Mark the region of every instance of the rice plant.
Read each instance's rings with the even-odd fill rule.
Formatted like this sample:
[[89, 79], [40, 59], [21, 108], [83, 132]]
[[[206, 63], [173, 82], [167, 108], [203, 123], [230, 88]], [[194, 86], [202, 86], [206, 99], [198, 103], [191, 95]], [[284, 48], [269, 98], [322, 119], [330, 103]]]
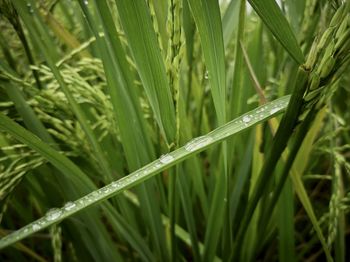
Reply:
[[348, 261], [350, 195], [349, 182], [350, 166], [349, 162], [350, 6], [350, 1], [283, 0], [182, 0], [0, 0], [0, 223], [0, 260], [5, 261], [319, 261]]

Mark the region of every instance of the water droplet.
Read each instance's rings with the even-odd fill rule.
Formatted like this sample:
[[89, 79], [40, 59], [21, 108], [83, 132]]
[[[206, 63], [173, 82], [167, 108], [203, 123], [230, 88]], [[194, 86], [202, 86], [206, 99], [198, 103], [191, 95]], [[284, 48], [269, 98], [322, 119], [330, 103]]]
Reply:
[[60, 217], [62, 213], [62, 210], [58, 209], [52, 209], [48, 211], [46, 215], [46, 219], [50, 221], [54, 220]]
[[252, 119], [253, 118], [249, 115], [245, 115], [242, 120], [244, 123], [249, 123]]
[[37, 224], [33, 224], [32, 226], [32, 230], [35, 231], [39, 230], [40, 228], [41, 227]]
[[31, 4], [29, 3], [27, 3], [27, 7], [30, 14], [33, 14], [34, 12], [34, 11]]
[[200, 136], [202, 137], [198, 137], [192, 140], [185, 145], [185, 150], [189, 151], [191, 152], [196, 150], [210, 143], [213, 139], [211, 137], [205, 136]]
[[174, 158], [173, 156], [169, 154], [164, 154], [166, 155], [162, 155], [159, 160], [161, 163], [166, 164], [172, 161]]
[[116, 181], [111, 184], [111, 185], [113, 188], [117, 188], [120, 187], [120, 183]]
[[64, 206], [63, 208], [68, 211], [69, 211], [75, 208], [76, 206], [76, 204], [72, 202], [67, 202]]
[[84, 0], [83, 3], [86, 5], [88, 5], [88, 0]]
[[271, 115], [279, 111], [281, 109], [277, 107], [272, 109], [271, 108], [270, 113]]
[[107, 193], [111, 191], [112, 190], [108, 187], [104, 187], [106, 188], [102, 188], [102, 192]]
[[206, 71], [204, 77], [204, 78], [208, 80], [209, 78], [209, 73], [210, 72]]

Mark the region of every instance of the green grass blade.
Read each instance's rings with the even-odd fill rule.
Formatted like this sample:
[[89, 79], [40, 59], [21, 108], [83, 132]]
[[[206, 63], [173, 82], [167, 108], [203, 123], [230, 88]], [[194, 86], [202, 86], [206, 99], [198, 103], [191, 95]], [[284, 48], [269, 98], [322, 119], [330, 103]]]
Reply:
[[301, 22], [303, 18], [304, 10], [305, 9], [306, 1], [302, 0], [287, 0], [285, 4], [286, 4], [287, 7], [288, 17], [295, 32], [298, 32], [301, 26]]
[[[188, 202], [190, 198], [190, 192], [188, 184], [185, 177], [183, 175], [185, 174], [180, 174], [177, 176], [178, 190], [182, 203], [183, 210], [184, 212], [184, 216], [186, 220], [191, 241], [191, 245], [193, 249], [194, 262], [195, 261], [201, 261], [200, 256], [198, 244], [198, 236], [197, 238], [196, 228], [195, 224], [193, 211], [190, 207], [186, 202]], [[183, 166], [178, 167], [182, 169]]]
[[230, 2], [226, 10], [222, 20], [223, 33], [224, 43], [225, 48], [227, 47], [237, 26], [238, 22], [239, 1], [230, 1]]
[[[0, 114], [0, 129], [1, 129], [9, 133], [15, 138], [39, 153], [65, 175], [70, 177], [69, 178], [73, 181], [75, 185], [79, 185], [79, 189], [84, 188], [85, 190], [93, 190], [95, 187], [84, 172], [83, 172], [70, 160], [46, 144], [37, 137], [25, 129], [3, 114]], [[128, 226], [125, 226], [124, 218], [117, 214], [113, 206], [108, 205], [104, 207], [107, 214], [111, 214], [119, 220], [115, 221], [112, 216], [111, 222], [113, 220], [112, 226], [117, 228], [130, 242], [129, 243], [144, 256], [150, 258], [147, 246], [143, 245], [142, 240], [134, 230]]]
[[[132, 72], [128, 69], [128, 65], [125, 56], [126, 56], [120, 41], [111, 15], [106, 1], [96, 1], [96, 12], [102, 18], [101, 23], [103, 27], [105, 36], [104, 38], [100, 37], [96, 26], [97, 22], [93, 18], [89, 12], [86, 5], [82, 4], [83, 11], [94, 33], [97, 40], [98, 47], [101, 52], [107, 79], [109, 91], [115, 117], [120, 133], [123, 147], [128, 165], [130, 171], [135, 170], [148, 163], [155, 158], [155, 154], [149, 138], [146, 126], [136, 94], [135, 90], [136, 88], [132, 81]], [[159, 257], [166, 261], [166, 254], [164, 230], [161, 224], [161, 217], [154, 190], [154, 183], [141, 185], [137, 189], [140, 198], [143, 215], [149, 226], [151, 235]]]
[[54, 146], [54, 141], [50, 135], [45, 128], [41, 121], [37, 117], [32, 109], [27, 103], [21, 91], [12, 83], [8, 82], [3, 85], [9, 97], [13, 101], [18, 112], [21, 116], [27, 128], [39, 137], [44, 141]]
[[295, 249], [294, 224], [294, 206], [293, 190], [291, 181], [288, 179], [284, 186], [282, 193], [277, 206], [278, 207], [277, 218], [279, 237], [279, 242], [278, 240], [279, 248], [278, 252], [279, 256], [279, 261], [294, 262], [296, 261]]
[[208, 71], [208, 76], [215, 108], [217, 114], [219, 126], [226, 122], [225, 102], [226, 100], [225, 65], [223, 37], [221, 20], [219, 6], [217, 0], [188, 0], [200, 37], [202, 49]]
[[300, 65], [304, 62], [304, 56], [299, 45], [294, 33], [293, 32], [290, 25], [280, 9], [277, 4], [275, 0], [249, 0], [249, 2], [254, 9], [258, 14], [265, 24], [271, 31], [276, 38], [282, 45], [295, 61]]
[[230, 96], [229, 102], [230, 114], [230, 118], [239, 116], [241, 111], [242, 113], [243, 101], [244, 93], [247, 92], [247, 88], [243, 86], [243, 56], [241, 47], [244, 37], [245, 20], [246, 12], [246, 4], [244, 0], [241, 0], [239, 7], [239, 15], [238, 30], [236, 39], [235, 52], [234, 70], [233, 77], [232, 90]]
[[[74, 214], [111, 197], [152, 177], [162, 171], [204, 150], [209, 147], [222, 141], [233, 135], [248, 129], [253, 126], [269, 119], [282, 112], [286, 109], [289, 102], [290, 96], [285, 96], [253, 110], [216, 129], [204, 136], [192, 140], [182, 147], [158, 159], [125, 177], [91, 193], [73, 202], [69, 202], [63, 207], [59, 209], [53, 209], [43, 217], [6, 236], [0, 240], [0, 249], [8, 246], [34, 233], [60, 221]], [[0, 128], [14, 136], [14, 137], [40, 153], [56, 166], [68, 173], [74, 172], [81, 173], [76, 167], [72, 167], [72, 164], [62, 156], [26, 130], [4, 115], [0, 113]]]
[[[204, 56], [212, 97], [219, 125], [225, 124], [226, 120], [226, 79], [225, 62], [224, 45], [222, 27], [220, 12], [218, 1], [214, 0], [188, 0], [189, 5], [199, 33], [202, 51]], [[203, 255], [204, 259], [210, 261], [213, 259], [218, 242], [223, 221], [225, 221], [224, 216], [226, 210], [227, 204], [224, 200], [227, 196], [227, 147], [225, 141], [222, 148], [223, 161], [221, 162], [224, 168], [223, 172], [217, 176], [213, 197], [209, 213], [207, 228], [205, 235], [205, 250]]]
[[128, 45], [132, 53], [134, 59], [147, 96], [154, 113], [156, 119], [160, 128], [163, 133], [168, 144], [172, 143], [175, 137], [176, 126], [175, 125], [175, 112], [171, 92], [167, 78], [165, 65], [160, 50], [155, 32], [153, 28], [151, 17], [145, 1], [127, 0], [116, 0], [117, 7], [119, 12], [120, 20], [128, 40]]

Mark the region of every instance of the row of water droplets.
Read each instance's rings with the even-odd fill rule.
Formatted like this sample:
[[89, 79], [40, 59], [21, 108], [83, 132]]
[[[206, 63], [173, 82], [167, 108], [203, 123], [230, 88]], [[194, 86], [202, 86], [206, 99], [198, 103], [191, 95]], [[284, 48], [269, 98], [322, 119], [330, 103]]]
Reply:
[[[61, 209], [55, 208], [48, 211], [44, 217], [29, 225], [23, 228], [24, 233], [28, 233], [30, 231], [37, 231], [44, 227], [48, 223], [60, 219], [64, 214], [72, 212], [76, 209], [80, 209], [85, 206], [95, 202], [107, 196], [111, 193], [138, 180], [141, 176], [145, 176], [158, 169], [163, 165], [171, 163], [176, 158], [171, 154], [164, 154], [154, 163], [153, 163], [148, 167], [142, 169], [120, 180], [112, 182], [112, 183], [98, 190], [91, 193], [75, 202], [67, 202]], [[260, 120], [269, 115], [272, 115], [284, 108], [288, 105], [288, 100], [285, 99], [268, 106], [262, 106], [253, 112], [255, 113], [244, 115], [240, 121], [248, 125], [253, 120]], [[213, 138], [207, 135], [198, 137], [188, 142], [184, 147], [186, 151], [191, 152], [195, 151], [213, 142]], [[12, 235], [18, 240], [21, 229]], [[239, 121], [237, 120], [232, 124], [237, 124]]]
[[[163, 165], [171, 163], [175, 159], [172, 154], [165, 154], [160, 157], [159, 160], [147, 168], [142, 169], [131, 175], [126, 177], [122, 180], [116, 181], [98, 190], [93, 192], [82, 198], [78, 202], [79, 206], [84, 206], [92, 202], [94, 202], [106, 196], [117, 189], [136, 181], [142, 176], [147, 175], [159, 168]], [[263, 106], [259, 108], [254, 112], [256, 114], [248, 114], [243, 116], [241, 121], [245, 124], [249, 124], [253, 119], [258, 120], [270, 115], [274, 114], [284, 108], [289, 102], [284, 100], [282, 101], [278, 101], [274, 104], [269, 106]], [[51, 221], [57, 220], [62, 216], [65, 211], [68, 212], [73, 211], [78, 205], [74, 202], [67, 202], [63, 208], [61, 209], [56, 208], [49, 211], [47, 213], [41, 221], [44, 222], [44, 220]], [[200, 136], [188, 142], [184, 147], [186, 151], [191, 152], [195, 151], [211, 143], [214, 139], [210, 136]], [[32, 230], [35, 231], [39, 230], [41, 227], [40, 222], [32, 224]], [[265, 113], [268, 111], [268, 114]]]
[[[288, 100], [289, 101], [287, 97], [284, 97], [268, 105], [261, 106], [258, 108], [247, 114], [242, 116], [237, 119], [232, 121], [228, 126], [227, 126], [223, 128], [227, 131], [223, 133], [225, 137], [229, 136], [247, 127], [272, 115], [273, 115], [282, 110], [285, 109], [288, 104]], [[212, 135], [215, 137], [221, 137], [222, 139], [222, 135], [214, 134]], [[241, 125], [244, 124], [243, 126]]]
[[31, 14], [35, 13], [34, 12], [34, 10], [31, 4], [32, 3], [27, 2], [26, 6], [27, 5], [28, 12]]
[[[284, 99], [281, 101], [277, 101], [273, 104], [260, 107], [256, 110], [251, 113], [245, 115], [231, 124], [236, 125], [239, 127], [239, 124], [242, 123], [246, 126], [256, 121], [259, 121], [265, 118], [270, 115], [272, 115], [276, 113], [285, 108], [288, 104], [288, 100]], [[213, 140], [212, 136], [206, 135], [204, 136], [198, 137], [192, 140], [185, 145], [185, 150], [191, 152], [210, 144]], [[238, 130], [233, 130], [231, 125], [229, 132], [225, 133], [225, 136], [232, 134], [233, 132]]]
[[14, 238], [17, 240], [19, 239], [22, 232], [26, 234], [38, 231], [46, 226], [50, 222], [56, 221], [65, 216], [65, 214], [70, 213], [76, 210], [79, 210], [85, 206], [100, 200], [107, 196], [111, 193], [139, 179], [140, 176], [149, 174], [151, 172], [159, 168], [161, 165], [170, 163], [175, 159], [171, 154], [167, 154], [161, 156], [159, 160], [154, 164], [147, 168], [138, 171], [120, 180], [115, 181], [108, 185], [89, 194], [74, 202], [70, 201], [65, 204], [62, 208], [55, 208], [51, 209], [40, 219], [17, 231], [8, 237]]
[[253, 114], [244, 115], [242, 119], [242, 122], [246, 124], [248, 124], [253, 120], [261, 120], [270, 115], [272, 115], [280, 111], [285, 108], [288, 104], [288, 101], [282, 100], [284, 101], [275, 101], [277, 102], [271, 105], [262, 106], [256, 110]]
[[72, 211], [78, 207], [78, 205], [74, 202], [69, 201], [61, 208], [54, 208], [49, 210], [44, 217], [33, 223], [27, 227], [24, 228], [24, 233], [30, 232], [29, 231], [29, 230], [33, 231], [37, 231], [41, 229], [46, 223], [47, 222], [51, 222], [56, 220], [62, 217], [64, 213], [66, 213]]

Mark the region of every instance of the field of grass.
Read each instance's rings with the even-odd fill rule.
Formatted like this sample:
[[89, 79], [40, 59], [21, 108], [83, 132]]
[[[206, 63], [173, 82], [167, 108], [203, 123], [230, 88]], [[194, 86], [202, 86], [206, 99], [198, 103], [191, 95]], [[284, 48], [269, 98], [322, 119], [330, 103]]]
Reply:
[[0, 261], [236, 261], [331, 261], [344, 262], [350, 260], [350, 110], [350, 0], [33, 0], [0, 0]]

